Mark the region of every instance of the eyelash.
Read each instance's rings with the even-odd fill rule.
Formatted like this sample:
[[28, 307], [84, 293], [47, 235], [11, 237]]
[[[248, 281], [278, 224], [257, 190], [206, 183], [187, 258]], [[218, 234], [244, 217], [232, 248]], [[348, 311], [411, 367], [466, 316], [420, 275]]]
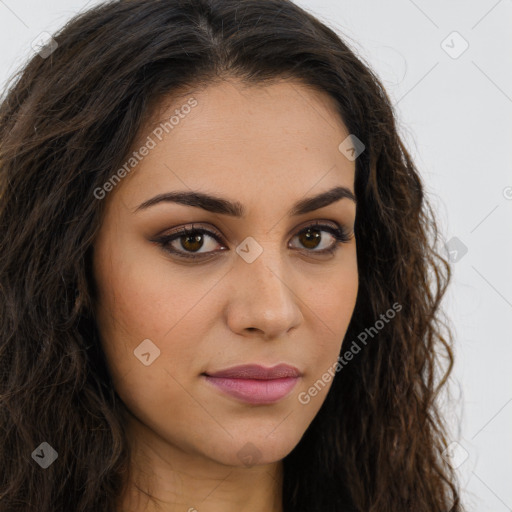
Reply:
[[[195, 228], [192, 224], [192, 228], [183, 228], [171, 234], [157, 238], [150, 241], [158, 243], [166, 252], [182, 258], [189, 259], [203, 259], [208, 255], [219, 251], [211, 251], [204, 253], [190, 253], [179, 251], [169, 248], [169, 244], [175, 240], [179, 240], [182, 236], [190, 236], [196, 234], [208, 235], [222, 245], [221, 237], [216, 233], [201, 227]], [[323, 231], [327, 231], [334, 236], [335, 241], [331, 247], [318, 251], [304, 249], [308, 252], [323, 255], [332, 254], [338, 250], [340, 243], [348, 243], [351, 239], [350, 234], [344, 229], [340, 227], [336, 228], [332, 226], [319, 223], [312, 223], [293, 236], [298, 236], [312, 229]]]

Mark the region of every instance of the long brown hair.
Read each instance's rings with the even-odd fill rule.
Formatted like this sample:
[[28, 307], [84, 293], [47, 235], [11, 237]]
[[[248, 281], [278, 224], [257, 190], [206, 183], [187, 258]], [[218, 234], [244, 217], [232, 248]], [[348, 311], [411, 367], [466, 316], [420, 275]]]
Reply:
[[[331, 95], [349, 132], [365, 143], [365, 149], [356, 160], [355, 190], [357, 201], [355, 230], [360, 284], [358, 298], [342, 351], [396, 302], [402, 308], [336, 376], [324, 404], [295, 449], [284, 460], [283, 508], [285, 512], [396, 511], [433, 512], [462, 511], [454, 473], [441, 456], [447, 444], [445, 427], [436, 400], [453, 367], [451, 332], [440, 318], [440, 303], [450, 278], [450, 267], [438, 248], [436, 221], [417, 170], [398, 134], [392, 104], [377, 77], [332, 30], [289, 0], [141, 0], [106, 2], [72, 19], [54, 38], [55, 42], [33, 57], [7, 88], [0, 107], [0, 418], [0, 511], [112, 512], [126, 480], [130, 453], [121, 419], [122, 404], [110, 380], [92, 311], [96, 291], [91, 276], [91, 248], [101, 223], [105, 203], [93, 194], [121, 167], [152, 105], [177, 89], [205, 87], [221, 77], [237, 77], [252, 85], [283, 78], [296, 80]], [[44, 441], [57, 451], [58, 459], [43, 471], [30, 454]]]

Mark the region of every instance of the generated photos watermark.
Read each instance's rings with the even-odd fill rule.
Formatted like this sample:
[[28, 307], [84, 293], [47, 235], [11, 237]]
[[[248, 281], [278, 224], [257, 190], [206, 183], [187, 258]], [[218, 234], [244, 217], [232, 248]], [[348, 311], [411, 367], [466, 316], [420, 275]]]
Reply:
[[116, 185], [134, 169], [143, 159], [153, 149], [157, 146], [158, 142], [162, 141], [165, 135], [170, 133], [180, 122], [180, 120], [185, 118], [198, 103], [194, 97], [188, 99], [187, 103], [183, 105], [178, 109], [175, 109], [174, 114], [166, 121], [159, 124], [147, 138], [145, 143], [136, 151], [134, 151], [124, 164], [115, 172], [111, 178], [104, 183], [102, 187], [97, 187], [93, 193], [96, 199], [100, 200], [105, 198], [108, 192], [112, 191]]
[[[304, 405], [308, 404], [311, 400], [311, 398], [317, 396], [318, 392], [325, 388], [325, 386], [331, 382], [337, 372], [341, 371], [355, 355], [359, 353], [362, 349], [356, 340], [353, 340], [349, 349], [345, 351], [343, 355], [338, 356], [337, 361], [322, 375], [321, 379], [319, 379], [306, 391], [299, 393], [298, 398], [299, 402]], [[396, 316], [396, 312], [401, 311], [402, 305], [396, 302], [385, 313], [380, 315], [380, 319], [375, 322], [373, 326], [366, 328], [357, 335], [357, 340], [366, 347], [368, 336], [374, 337], [392, 319]]]

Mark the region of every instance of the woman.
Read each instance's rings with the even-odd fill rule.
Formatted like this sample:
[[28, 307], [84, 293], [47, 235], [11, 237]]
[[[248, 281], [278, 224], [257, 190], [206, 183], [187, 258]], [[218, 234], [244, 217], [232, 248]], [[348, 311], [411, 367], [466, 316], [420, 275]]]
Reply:
[[263, 511], [267, 512], [358, 511], [462, 511], [454, 474], [441, 456], [448, 443], [435, 399], [453, 367], [450, 333], [442, 335], [439, 307], [451, 274], [446, 260], [438, 253], [436, 225], [417, 170], [398, 135], [391, 104], [378, 79], [331, 30], [289, 0], [142, 0], [107, 2], [73, 19], [33, 58], [7, 92], [0, 109], [1, 338], [1, 510], [74, 511]]

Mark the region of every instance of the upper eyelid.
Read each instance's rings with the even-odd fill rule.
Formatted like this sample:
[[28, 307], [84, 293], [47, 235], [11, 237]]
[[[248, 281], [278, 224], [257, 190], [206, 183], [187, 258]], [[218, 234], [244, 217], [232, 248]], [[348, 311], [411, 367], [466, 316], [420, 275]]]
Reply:
[[[183, 232], [192, 232], [201, 231], [210, 236], [212, 236], [220, 243], [225, 237], [209, 224], [205, 224], [209, 227], [196, 223], [189, 223], [191, 224], [184, 225], [176, 229], [170, 233], [159, 235], [158, 238], [169, 238], [169, 237], [182, 235]], [[330, 220], [315, 220], [306, 222], [293, 230], [291, 234], [297, 235], [307, 228], [316, 226], [325, 228], [328, 227], [345, 231], [350, 235], [351, 231], [348, 226], [346, 226], [342, 223]]]

